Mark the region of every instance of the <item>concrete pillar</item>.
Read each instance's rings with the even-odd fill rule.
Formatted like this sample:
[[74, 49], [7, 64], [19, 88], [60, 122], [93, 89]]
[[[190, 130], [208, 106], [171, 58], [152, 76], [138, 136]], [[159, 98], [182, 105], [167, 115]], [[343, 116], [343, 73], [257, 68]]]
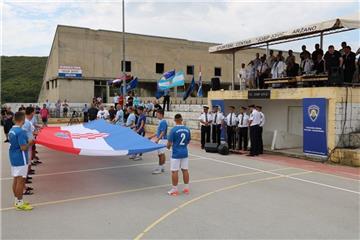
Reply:
[[321, 32], [320, 35], [320, 49], [323, 49], [323, 32]]

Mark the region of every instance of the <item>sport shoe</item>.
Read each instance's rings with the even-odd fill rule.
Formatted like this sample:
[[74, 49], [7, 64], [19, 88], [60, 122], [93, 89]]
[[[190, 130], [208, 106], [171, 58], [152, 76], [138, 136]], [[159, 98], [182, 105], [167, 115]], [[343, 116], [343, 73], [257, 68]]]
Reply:
[[142, 157], [140, 156], [135, 156], [137, 157], [133, 158], [134, 161], [138, 161], [142, 160]]
[[173, 188], [169, 191], [168, 190], [168, 195], [173, 196], [177, 196], [178, 194], [178, 190]]
[[135, 155], [131, 155], [130, 154], [129, 159], [133, 160], [135, 157]]
[[154, 174], [160, 174], [164, 172], [164, 169], [158, 168], [157, 168], [151, 173]]
[[184, 188], [183, 191], [184, 194], [189, 194], [190, 192], [189, 188]]
[[23, 203], [22, 205], [18, 205], [16, 206], [16, 210], [29, 211], [33, 209], [33, 207], [29, 204], [27, 204]]

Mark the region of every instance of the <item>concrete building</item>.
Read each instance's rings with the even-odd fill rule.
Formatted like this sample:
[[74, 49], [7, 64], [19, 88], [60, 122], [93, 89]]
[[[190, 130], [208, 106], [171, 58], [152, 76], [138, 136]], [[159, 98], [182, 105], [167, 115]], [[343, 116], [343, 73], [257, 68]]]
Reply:
[[[56, 30], [43, 79], [43, 83], [38, 101], [42, 102], [48, 99], [53, 102], [59, 99], [80, 103], [90, 102], [92, 98], [100, 96], [105, 100], [109, 101], [109, 96], [113, 95], [114, 89], [107, 86], [106, 82], [120, 76], [122, 69], [122, 33], [110, 31], [59, 25]], [[229, 89], [234, 75], [233, 68], [233, 63], [237, 72], [240, 68], [241, 63], [249, 63], [258, 51], [261, 54], [265, 53], [265, 49], [249, 49], [236, 54], [234, 61], [232, 54], [209, 54], [208, 49], [217, 43], [210, 43], [171, 38], [126, 33], [126, 71], [130, 74], [139, 78], [140, 83], [136, 93], [142, 97], [155, 95], [157, 82], [161, 77], [163, 72], [174, 69], [183, 70], [186, 75], [186, 83], [190, 82], [194, 73], [196, 81], [201, 67], [205, 98], [210, 87], [211, 78], [220, 77], [222, 88]], [[61, 66], [81, 68], [81, 77], [65, 77], [58, 73]], [[184, 89], [178, 89], [179, 95]], [[235, 85], [239, 83], [238, 78]]]

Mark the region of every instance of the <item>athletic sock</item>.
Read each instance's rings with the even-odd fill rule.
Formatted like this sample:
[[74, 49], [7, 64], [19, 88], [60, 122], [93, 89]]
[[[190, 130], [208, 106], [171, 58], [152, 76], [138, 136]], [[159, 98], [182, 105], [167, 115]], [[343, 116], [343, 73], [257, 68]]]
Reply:
[[189, 184], [184, 184], [184, 189], [189, 189]]
[[164, 165], [159, 165], [160, 170], [161, 169], [164, 169]]
[[176, 191], [177, 191], [177, 186], [174, 186], [173, 184], [172, 189]]
[[22, 206], [24, 203], [22, 199], [20, 201], [18, 198], [15, 205], [18, 206]]

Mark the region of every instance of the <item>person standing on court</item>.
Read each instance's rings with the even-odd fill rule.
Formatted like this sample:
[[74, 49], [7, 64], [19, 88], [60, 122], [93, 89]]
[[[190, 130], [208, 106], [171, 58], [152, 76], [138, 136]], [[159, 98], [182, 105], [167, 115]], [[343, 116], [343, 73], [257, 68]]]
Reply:
[[261, 122], [261, 117], [260, 113], [256, 110], [255, 105], [251, 105], [249, 106], [251, 114], [249, 118], [250, 132], [250, 138], [251, 144], [250, 153], [246, 156], [256, 156], [260, 154], [260, 150], [259, 145], [260, 145], [259, 134], [260, 133], [259, 126]]
[[201, 127], [201, 148], [204, 149], [206, 143], [210, 142], [210, 136], [211, 128], [212, 116], [208, 111], [209, 107], [206, 105], [204, 105], [203, 108], [203, 112], [200, 116], [199, 118]]
[[248, 137], [249, 121], [249, 117], [246, 113], [247, 108], [242, 106], [240, 109], [240, 113], [238, 116], [239, 137], [239, 150], [247, 151], [248, 143]]
[[224, 117], [223, 113], [219, 111], [219, 106], [215, 105], [214, 107], [213, 105], [212, 120], [213, 118], [212, 125], [212, 142], [217, 144], [220, 145], [221, 135], [221, 126], [223, 125]]
[[234, 142], [235, 136], [235, 130], [237, 123], [238, 119], [234, 111], [235, 109], [235, 107], [234, 106], [230, 106], [229, 109], [229, 113], [226, 117], [227, 133], [227, 140], [229, 149], [235, 149], [236, 145], [235, 147], [236, 143]]
[[262, 138], [263, 131], [263, 127], [265, 123], [265, 116], [263, 112], [262, 111], [262, 107], [260, 106], [256, 106], [256, 110], [260, 113], [261, 121], [259, 125], [259, 154], [263, 154], [263, 136]]
[[167, 111], [170, 111], [170, 93], [169, 89], [165, 89], [167, 90], [164, 90], [164, 94], [163, 105], [163, 109], [165, 112], [165, 105], [167, 108], [166, 107]]

